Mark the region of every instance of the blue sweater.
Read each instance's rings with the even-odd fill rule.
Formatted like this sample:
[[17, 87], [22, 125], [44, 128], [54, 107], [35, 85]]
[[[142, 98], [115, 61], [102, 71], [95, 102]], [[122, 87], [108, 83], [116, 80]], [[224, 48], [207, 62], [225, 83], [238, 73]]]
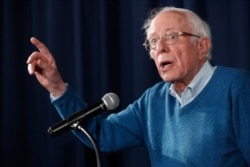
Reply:
[[[189, 167], [239, 167], [250, 166], [250, 74], [242, 70], [238, 70], [230, 68], [218, 66], [209, 82], [201, 92], [192, 102], [181, 108], [177, 100], [167, 92], [171, 83], [161, 82], [148, 89], [139, 99], [117, 114], [111, 114], [106, 118], [98, 116], [90, 120], [86, 127], [96, 139], [101, 151], [114, 151], [122, 149], [141, 145], [145, 145], [148, 151], [150, 158], [152, 167], [161, 167], [165, 166], [176, 167], [188, 166]], [[86, 107], [87, 105], [80, 97], [75, 94], [73, 90], [69, 87], [63, 96], [52, 102], [64, 120], [73, 112]], [[82, 140], [87, 145], [92, 146], [81, 132], [74, 132], [76, 136]]]

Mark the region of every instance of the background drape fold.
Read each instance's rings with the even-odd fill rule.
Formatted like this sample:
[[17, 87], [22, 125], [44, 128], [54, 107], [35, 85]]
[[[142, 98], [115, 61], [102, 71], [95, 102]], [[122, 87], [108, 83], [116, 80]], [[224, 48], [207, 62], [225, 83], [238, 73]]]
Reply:
[[[121, 99], [120, 109], [126, 106], [141, 95], [149, 87], [161, 80], [152, 61], [142, 45], [145, 37], [142, 29], [142, 25], [147, 16], [150, 9], [167, 5], [191, 9], [209, 23], [212, 31], [213, 49], [212, 53], [213, 57], [212, 61], [213, 65], [222, 65], [250, 70], [250, 9], [250, 2], [246, 0], [147, 0], [118, 0], [114, 1], [96, 0], [4, 0], [0, 1], [1, 9], [1, 23], [0, 27], [1, 39], [0, 59], [1, 67], [0, 74], [1, 80], [0, 85], [1, 89], [0, 136], [0, 167], [20, 166], [31, 167], [79, 167], [96, 165], [94, 152], [85, 146], [69, 132], [55, 138], [50, 137], [47, 131], [48, 127], [61, 120], [58, 114], [50, 103], [49, 94], [37, 81], [34, 76], [28, 76], [26, 60], [35, 49], [29, 41], [30, 37], [35, 36], [46, 44], [55, 57], [59, 69], [64, 80], [69, 84], [90, 104], [95, 102], [108, 92], [116, 92]], [[134, 167], [141, 166], [150, 167], [147, 151], [143, 146], [138, 148], [128, 149], [112, 153], [102, 153], [103, 167]]]

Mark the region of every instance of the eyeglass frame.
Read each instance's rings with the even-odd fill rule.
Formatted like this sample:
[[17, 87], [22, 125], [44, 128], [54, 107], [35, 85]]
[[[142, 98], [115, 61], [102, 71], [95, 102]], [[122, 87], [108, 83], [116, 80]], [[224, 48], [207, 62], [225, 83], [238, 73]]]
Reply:
[[[150, 51], [155, 49], [158, 44], [159, 41], [162, 37], [164, 41], [165, 42], [169, 45], [175, 44], [179, 39], [179, 36], [191, 36], [199, 38], [201, 38], [201, 36], [186, 32], [173, 32], [173, 34], [177, 36], [176, 37], [175, 40], [169, 43], [169, 41], [168, 43], [169, 39], [172, 39], [167, 37], [172, 36], [173, 36], [173, 35], [169, 35], [165, 34], [164, 35], [160, 37], [150, 38], [146, 40], [145, 41], [143, 44], [143, 45], [147, 51]], [[152, 39], [157, 39], [157, 42], [156, 40], [154, 48], [151, 48], [150, 44], [150, 40], [154, 40]]]

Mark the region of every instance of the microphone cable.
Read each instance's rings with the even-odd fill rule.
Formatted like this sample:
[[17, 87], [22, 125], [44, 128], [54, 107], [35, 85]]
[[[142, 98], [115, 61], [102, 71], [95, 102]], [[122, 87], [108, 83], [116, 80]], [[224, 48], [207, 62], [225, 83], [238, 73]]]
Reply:
[[79, 124], [80, 122], [96, 115], [105, 110], [112, 110], [119, 106], [119, 98], [116, 94], [111, 92], [104, 95], [101, 101], [94, 105], [87, 108], [87, 109], [76, 112], [67, 119], [64, 120], [56, 124], [51, 127], [49, 127], [48, 131], [52, 136], [56, 136], [63, 132], [70, 129], [71, 128], [73, 128], [77, 130], [82, 131], [92, 144], [95, 152], [97, 163], [97, 167], [101, 167], [101, 158], [99, 149], [97, 144], [93, 137], [89, 134], [87, 130], [86, 130], [80, 125]]
[[85, 130], [81, 125], [80, 127], [79, 123], [75, 123], [71, 126], [74, 128], [78, 130], [79, 130], [84, 133], [87, 138], [89, 139], [93, 146], [95, 153], [96, 157], [97, 167], [101, 167], [101, 156], [100, 151], [96, 142], [93, 137], [89, 134], [87, 130]]

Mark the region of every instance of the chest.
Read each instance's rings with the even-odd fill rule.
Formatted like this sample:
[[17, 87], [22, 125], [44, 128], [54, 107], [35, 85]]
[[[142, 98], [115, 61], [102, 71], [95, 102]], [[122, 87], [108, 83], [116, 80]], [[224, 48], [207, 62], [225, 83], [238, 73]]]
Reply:
[[180, 108], [177, 102], [172, 105], [164, 105], [164, 107], [158, 109], [148, 118], [147, 125], [147, 144], [152, 152], [156, 153], [162, 156], [182, 159], [184, 161], [193, 160], [198, 158], [203, 159], [205, 156], [207, 160], [221, 157], [236, 150], [237, 146], [234, 132], [230, 110], [225, 106], [221, 107], [214, 105], [210, 105], [198, 104], [193, 107]]

